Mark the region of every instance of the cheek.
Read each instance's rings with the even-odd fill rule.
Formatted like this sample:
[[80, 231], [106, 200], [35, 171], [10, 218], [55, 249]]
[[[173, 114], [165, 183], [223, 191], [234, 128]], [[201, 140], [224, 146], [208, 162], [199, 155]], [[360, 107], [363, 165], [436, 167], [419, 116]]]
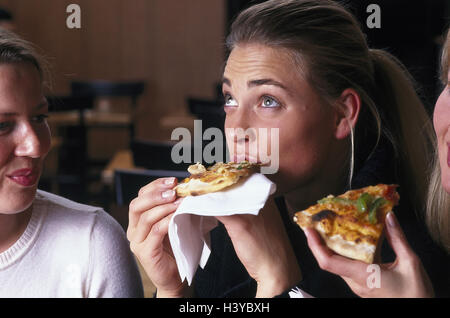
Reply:
[[450, 95], [445, 89], [439, 97], [436, 104], [433, 116], [433, 122], [435, 131], [438, 138], [442, 138], [450, 126]]
[[4, 170], [5, 167], [8, 162], [13, 155], [14, 148], [12, 145], [12, 143], [7, 140], [2, 140], [2, 137], [0, 137], [0, 145], [1, 143], [0, 152], [0, 171]]
[[50, 151], [51, 145], [51, 133], [48, 124], [45, 124], [36, 131], [40, 146], [40, 153], [42, 158], [45, 158], [49, 151]]
[[280, 129], [280, 168], [286, 171], [290, 171], [295, 174], [300, 175], [310, 174], [317, 170], [317, 167], [320, 167], [327, 156], [330, 145], [332, 133], [326, 129], [326, 125], [316, 125], [312, 123], [297, 121], [297, 125], [291, 127], [287, 126]]
[[448, 156], [449, 154], [449, 150], [448, 143], [450, 143], [450, 96], [446, 90], [444, 90], [437, 101], [434, 112], [433, 117], [433, 123], [437, 138], [437, 143], [442, 179], [442, 184], [447, 192], [450, 192], [450, 172]]

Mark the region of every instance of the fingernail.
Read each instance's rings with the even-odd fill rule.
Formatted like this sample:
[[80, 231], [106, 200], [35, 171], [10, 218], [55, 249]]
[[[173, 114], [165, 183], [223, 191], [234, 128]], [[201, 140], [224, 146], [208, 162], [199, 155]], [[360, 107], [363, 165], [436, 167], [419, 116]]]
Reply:
[[175, 191], [173, 190], [169, 190], [162, 193], [162, 198], [166, 199], [171, 197], [175, 195]]
[[183, 198], [179, 198], [173, 202], [175, 205], [179, 205], [181, 203], [182, 199]]
[[169, 179], [165, 179], [164, 184], [166, 185], [170, 185], [174, 184], [175, 178], [167, 178]]
[[387, 216], [387, 224], [391, 227], [395, 227], [396, 225], [395, 218], [393, 212], [389, 212]]
[[304, 233], [307, 238], [309, 238], [310, 232], [309, 234], [309, 229], [307, 228], [305, 228]]

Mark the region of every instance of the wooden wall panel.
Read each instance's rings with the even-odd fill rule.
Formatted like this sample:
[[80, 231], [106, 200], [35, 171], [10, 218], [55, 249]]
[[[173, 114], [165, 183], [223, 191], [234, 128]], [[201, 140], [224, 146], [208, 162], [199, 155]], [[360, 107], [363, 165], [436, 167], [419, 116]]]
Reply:
[[[139, 116], [140, 120], [137, 124], [137, 135], [142, 138], [159, 140], [170, 138], [170, 131], [163, 130], [159, 123], [161, 116], [187, 114], [185, 100], [187, 96], [213, 97], [214, 85], [221, 77], [223, 61], [223, 45], [225, 18], [225, 0], [48, 0], [0, 0], [0, 5], [11, 10], [16, 18], [16, 31], [24, 37], [42, 48], [52, 65], [53, 81], [53, 90], [55, 94], [67, 94], [70, 90], [70, 81], [77, 79], [133, 80], [140, 79], [147, 81], [148, 88], [139, 105]], [[66, 7], [72, 3], [80, 4], [82, 16], [82, 29], [67, 29], [66, 24]]]

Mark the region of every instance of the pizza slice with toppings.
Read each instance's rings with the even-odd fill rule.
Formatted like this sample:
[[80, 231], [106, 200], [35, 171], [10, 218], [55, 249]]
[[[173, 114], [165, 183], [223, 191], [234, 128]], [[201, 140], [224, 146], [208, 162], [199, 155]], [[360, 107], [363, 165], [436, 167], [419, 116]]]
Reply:
[[246, 161], [238, 163], [231, 162], [227, 163], [219, 162], [208, 168], [205, 168], [202, 164], [198, 163], [189, 167], [187, 172], [190, 172], [191, 176], [185, 179], [174, 188], [179, 197], [195, 196], [220, 191], [233, 185], [238, 183], [242, 179], [257, 171], [259, 164], [253, 164]]
[[330, 195], [320, 200], [314, 205], [305, 210], [295, 213], [294, 220], [303, 230], [306, 228], [311, 227], [317, 230], [329, 248], [338, 254], [354, 259], [363, 261], [367, 263], [372, 263], [382, 243], [384, 232], [385, 217], [399, 201], [399, 195], [396, 190], [397, 185], [379, 184], [355, 190], [351, 190], [341, 195], [337, 196]]

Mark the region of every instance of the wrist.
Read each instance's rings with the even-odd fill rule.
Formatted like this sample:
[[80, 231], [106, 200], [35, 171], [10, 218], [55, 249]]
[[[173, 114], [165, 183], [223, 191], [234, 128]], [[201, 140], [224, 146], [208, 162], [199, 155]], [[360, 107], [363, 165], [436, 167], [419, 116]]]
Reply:
[[187, 285], [186, 281], [180, 288], [173, 290], [166, 290], [159, 288], [157, 288], [156, 293], [156, 298], [185, 298], [192, 297], [193, 293], [193, 288]]
[[298, 266], [294, 269], [286, 273], [280, 271], [269, 274], [264, 275], [265, 279], [257, 280], [257, 287], [256, 298], [269, 298], [274, 297], [283, 293], [294, 286], [301, 281], [302, 277], [301, 272]]
[[158, 289], [156, 291], [156, 298], [183, 298], [184, 296], [182, 293], [178, 292], [170, 291], [166, 291]]

